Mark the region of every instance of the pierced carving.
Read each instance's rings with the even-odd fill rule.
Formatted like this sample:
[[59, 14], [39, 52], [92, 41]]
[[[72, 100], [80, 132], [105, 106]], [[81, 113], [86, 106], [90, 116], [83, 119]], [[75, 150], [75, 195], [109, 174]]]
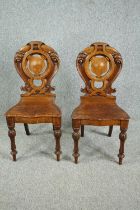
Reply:
[[[117, 77], [121, 70], [122, 66], [122, 58], [120, 54], [115, 49], [111, 47], [107, 44], [102, 42], [97, 42], [92, 44], [78, 55], [77, 60], [77, 69], [80, 75], [85, 83], [85, 88], [81, 88], [81, 91], [84, 93], [92, 96], [97, 95], [107, 96], [112, 94], [112, 93], [116, 92], [116, 89], [112, 88], [112, 84]], [[99, 87], [94, 84], [101, 82], [102, 82], [102, 86], [100, 87]]]
[[[23, 95], [25, 96], [38, 95], [38, 94], [43, 95], [50, 93], [56, 89], [50, 85], [51, 81], [57, 71], [57, 70], [59, 66], [59, 59], [58, 55], [53, 49], [46, 45], [42, 42], [36, 41], [34, 41], [27, 44], [27, 45], [23, 47], [16, 53], [14, 61], [15, 61], [15, 66], [17, 71], [25, 83], [25, 86], [21, 86], [21, 90], [25, 92]], [[35, 80], [36, 80], [40, 81], [40, 85], [35, 85]]]

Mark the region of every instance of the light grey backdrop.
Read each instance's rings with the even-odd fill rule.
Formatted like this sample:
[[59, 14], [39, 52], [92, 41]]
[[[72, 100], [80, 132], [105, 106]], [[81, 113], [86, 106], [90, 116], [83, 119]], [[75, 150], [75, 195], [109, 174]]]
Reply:
[[22, 46], [32, 40], [40, 40], [53, 47], [59, 54], [61, 61], [60, 70], [52, 83], [56, 86], [57, 102], [63, 112], [63, 120], [66, 125], [70, 123], [70, 116], [73, 109], [79, 102], [80, 92], [80, 88], [82, 81], [75, 68], [75, 62], [77, 54], [84, 48], [93, 42], [98, 41], [103, 41], [108, 43], [115, 48], [121, 53], [124, 60], [124, 65], [123, 70], [114, 85], [117, 89], [117, 101], [130, 115], [134, 119], [140, 119], [139, 102], [139, 97], [140, 61], [140, 42], [139, 38], [140, 30], [140, 0], [120, 0], [116, 1], [112, 0], [38, 0], [0, 0], [0, 99], [0, 115], [2, 115], [5, 111], [19, 100], [20, 88], [22, 82], [15, 69], [13, 63], [13, 58], [16, 51]]
[[[71, 210], [135, 210], [140, 210], [140, 138], [140, 120], [139, 84], [140, 76], [140, 43], [139, 39], [140, 29], [140, 0], [53, 0], [49, 1], [45, 0], [0, 0], [0, 115], [2, 116], [5, 111], [19, 100], [20, 86], [23, 84], [14, 67], [13, 62], [13, 58], [16, 51], [22, 46], [32, 40], [40, 40], [53, 47], [59, 54], [61, 61], [60, 69], [53, 82], [56, 87], [57, 101], [63, 112], [64, 124], [70, 127], [62, 130], [63, 134], [61, 139], [62, 151], [62, 158], [60, 162], [55, 161], [53, 156], [54, 146], [54, 137], [52, 134], [52, 126], [40, 125], [30, 125], [31, 137], [26, 136], [22, 125], [16, 125], [17, 136], [16, 143], [18, 152], [16, 164], [9, 159], [10, 147], [6, 123], [0, 120], [0, 166], [2, 166], [0, 172], [0, 210]], [[80, 142], [80, 161], [78, 165], [74, 165], [72, 156], [73, 142], [71, 136], [70, 116], [73, 108], [79, 104], [80, 88], [82, 81], [75, 68], [75, 62], [77, 54], [84, 48], [95, 41], [102, 41], [107, 42], [121, 53], [124, 60], [124, 65], [123, 70], [114, 85], [117, 89], [117, 101], [128, 112], [132, 118], [131, 125], [128, 131], [128, 140], [126, 143], [126, 157], [122, 166], [116, 164], [119, 145], [118, 137], [119, 131], [119, 127], [114, 127], [113, 131], [113, 135], [111, 139], [106, 136], [108, 128], [104, 127], [86, 127], [85, 137]]]

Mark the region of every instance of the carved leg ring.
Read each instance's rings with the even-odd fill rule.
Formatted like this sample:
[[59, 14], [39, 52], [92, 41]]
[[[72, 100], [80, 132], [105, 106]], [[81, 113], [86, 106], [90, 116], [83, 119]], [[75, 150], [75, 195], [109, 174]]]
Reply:
[[74, 142], [74, 147], [73, 154], [75, 161], [76, 165], [78, 162], [78, 157], [81, 155], [79, 153], [78, 142], [80, 138], [79, 128], [75, 128], [73, 129], [74, 131], [72, 135]]
[[123, 158], [125, 157], [124, 152], [124, 144], [127, 137], [126, 131], [128, 130], [125, 128], [120, 128], [121, 131], [119, 135], [120, 143], [120, 147], [118, 156], [119, 158], [119, 163], [121, 166]]
[[16, 153], [17, 155], [15, 140], [16, 132], [13, 125], [13, 127], [7, 126], [9, 127], [8, 136], [10, 137], [11, 143], [11, 154], [13, 158], [13, 161], [16, 161]]
[[26, 135], [30, 135], [31, 134], [29, 130], [28, 124], [24, 123], [24, 124]]
[[55, 153], [57, 158], [57, 162], [58, 161], [60, 160], [60, 156], [62, 152], [61, 151], [60, 141], [61, 135], [61, 131], [60, 127], [57, 127], [53, 126], [54, 134], [56, 141]]

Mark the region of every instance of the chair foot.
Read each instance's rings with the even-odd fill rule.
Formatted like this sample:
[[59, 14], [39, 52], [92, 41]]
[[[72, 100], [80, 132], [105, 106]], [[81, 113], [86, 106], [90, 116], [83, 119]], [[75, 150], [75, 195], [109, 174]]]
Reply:
[[108, 136], [111, 137], [113, 129], [113, 125], [108, 127], [110, 128], [109, 129]]
[[57, 126], [55, 126], [53, 125], [54, 134], [56, 142], [55, 152], [57, 161], [61, 160], [60, 159], [60, 156], [62, 152], [61, 151], [60, 140], [62, 132], [61, 134], [61, 128]]
[[80, 138], [80, 136], [79, 129], [81, 128], [73, 128], [73, 132], [74, 131], [72, 135], [74, 142], [74, 147], [73, 154], [74, 160], [77, 165], [78, 162], [78, 157], [81, 155], [79, 153], [78, 142]]
[[84, 125], [81, 125], [81, 137], [84, 137]]
[[16, 132], [14, 128], [15, 128], [15, 124], [13, 120], [8, 120], [7, 118], [7, 124], [9, 129], [8, 134], [8, 135], [11, 141], [11, 154], [14, 162], [15, 160], [16, 162], [16, 153], [17, 155], [15, 140]]
[[31, 135], [30, 131], [29, 130], [28, 124], [24, 123], [24, 127], [25, 129], [26, 135]]
[[122, 165], [122, 161], [125, 156], [124, 153], [124, 147], [125, 141], [127, 137], [126, 131], [128, 130], [125, 128], [120, 128], [121, 131], [119, 135], [120, 143], [120, 147], [118, 156], [119, 158], [119, 165]]

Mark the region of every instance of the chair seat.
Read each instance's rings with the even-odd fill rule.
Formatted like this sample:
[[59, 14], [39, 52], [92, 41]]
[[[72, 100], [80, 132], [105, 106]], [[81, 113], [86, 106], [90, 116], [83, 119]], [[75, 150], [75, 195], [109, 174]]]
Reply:
[[[27, 98], [29, 97], [24, 97], [22, 98], [21, 98], [20, 102], [7, 111], [5, 115], [8, 117], [15, 117], [13, 118], [19, 117], [28, 118], [51, 117], [61, 117], [61, 112], [59, 108], [54, 102], [54, 97], [45, 98], [43, 97], [39, 97], [37, 98], [33, 97]], [[36, 99], [36, 103], [35, 101]]]
[[116, 104], [114, 98], [107, 100], [101, 96], [99, 101], [98, 98], [93, 97], [93, 100], [85, 97], [81, 97], [81, 104], [73, 111], [72, 115], [72, 119], [90, 120], [94, 120], [98, 121], [103, 120], [127, 120], [130, 118], [128, 114]]

